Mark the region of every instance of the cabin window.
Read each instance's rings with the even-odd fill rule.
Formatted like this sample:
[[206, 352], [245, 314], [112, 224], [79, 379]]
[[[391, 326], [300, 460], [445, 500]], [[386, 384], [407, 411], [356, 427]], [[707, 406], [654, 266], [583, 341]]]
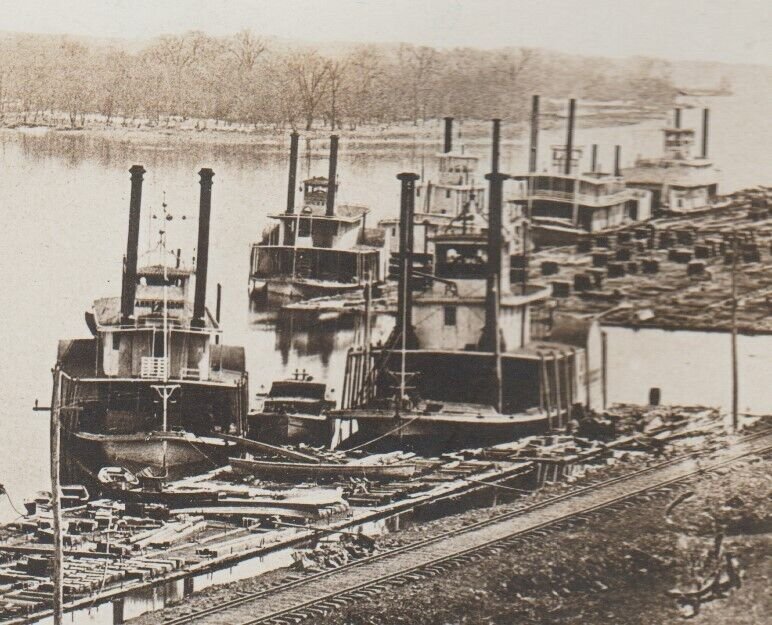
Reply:
[[120, 335], [117, 333], [113, 333], [112, 336], [112, 349], [115, 350], [119, 350], [120, 348]]
[[450, 189], [446, 189], [446, 193], [445, 195], [446, 199], [449, 199], [451, 195], [451, 191]]
[[457, 321], [457, 311], [455, 306], [444, 306], [444, 326], [455, 326]]
[[395, 237], [397, 233], [396, 230], [397, 230], [396, 227], [393, 227], [391, 230], [391, 235]]
[[420, 197], [420, 186], [419, 186], [417, 187], [416, 188], [416, 196]]
[[311, 219], [299, 219], [298, 237], [307, 237], [311, 236]]

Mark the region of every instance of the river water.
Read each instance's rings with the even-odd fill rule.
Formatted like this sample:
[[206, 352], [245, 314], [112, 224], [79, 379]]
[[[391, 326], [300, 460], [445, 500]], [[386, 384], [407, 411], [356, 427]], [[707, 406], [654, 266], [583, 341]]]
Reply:
[[[215, 169], [210, 261], [209, 306], [214, 308], [214, 284], [222, 283], [224, 343], [246, 346], [252, 392], [301, 366], [335, 388], [341, 383], [345, 352], [360, 330], [354, 323], [292, 328], [295, 332], [275, 334], [271, 321], [249, 309], [246, 292], [250, 243], [259, 239], [269, 214], [283, 209], [286, 186], [286, 153], [251, 145], [224, 145], [179, 138], [151, 145], [72, 132], [0, 131], [2, 206], [0, 213], [3, 287], [0, 292], [3, 314], [1, 371], [3, 435], [0, 439], [0, 478], [16, 507], [36, 489], [45, 488], [48, 478], [48, 413], [31, 410], [35, 399], [48, 406], [58, 339], [89, 336], [83, 316], [94, 298], [120, 294], [121, 259], [125, 250], [129, 189], [129, 167], [137, 162], [145, 166], [141, 251], [156, 239], [157, 223], [146, 218], [166, 201], [175, 219], [169, 227], [169, 244], [190, 258], [195, 240], [199, 189], [197, 171], [206, 166]], [[643, 402], [651, 385], [663, 388], [663, 401], [728, 405], [728, 337], [718, 334], [641, 332], [610, 330], [609, 349], [609, 400]], [[747, 81], [734, 96], [709, 99], [712, 112], [711, 155], [722, 172], [722, 191], [771, 182], [772, 128], [766, 124], [770, 85]], [[345, 133], [341, 140], [339, 201], [368, 204], [372, 209], [370, 223], [397, 214], [399, 185], [395, 175], [404, 170], [420, 172], [423, 163], [427, 177], [434, 177], [433, 148], [381, 151], [374, 157], [347, 151]], [[660, 120], [643, 124], [578, 130], [576, 144], [600, 143], [602, 163], [610, 164], [614, 143], [622, 144], [625, 165], [637, 155], [657, 156], [661, 149]], [[742, 408], [759, 411], [772, 409], [768, 383], [772, 337], [741, 340]], [[522, 169], [527, 162], [522, 137], [502, 152], [502, 165], [510, 170]], [[321, 149], [314, 149], [309, 159], [302, 157], [301, 173], [326, 174], [327, 162]], [[542, 133], [542, 146], [563, 142], [563, 130]], [[7, 498], [0, 499], [0, 521], [17, 516]], [[699, 125], [699, 112], [687, 110], [684, 125]], [[389, 320], [381, 321], [375, 336], [387, 333]]]

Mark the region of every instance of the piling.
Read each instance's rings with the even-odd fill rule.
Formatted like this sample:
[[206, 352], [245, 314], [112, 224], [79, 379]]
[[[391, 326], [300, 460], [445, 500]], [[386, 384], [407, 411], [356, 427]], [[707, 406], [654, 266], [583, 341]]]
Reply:
[[708, 158], [708, 148], [709, 126], [709, 109], [704, 107], [702, 118], [702, 137], [701, 156], [704, 160]]

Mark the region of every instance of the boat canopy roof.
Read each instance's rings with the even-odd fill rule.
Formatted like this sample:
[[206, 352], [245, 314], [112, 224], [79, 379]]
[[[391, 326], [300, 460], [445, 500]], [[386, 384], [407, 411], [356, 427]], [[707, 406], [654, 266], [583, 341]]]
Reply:
[[270, 215], [271, 218], [293, 221], [299, 218], [309, 218], [318, 219], [326, 221], [337, 221], [350, 223], [354, 223], [362, 220], [365, 215], [369, 212], [369, 208], [361, 205], [340, 204], [335, 206], [335, 214], [331, 216], [326, 215], [326, 207], [323, 205], [306, 205], [297, 213], [290, 214], [282, 213]]
[[[96, 299], [93, 306], [94, 319], [99, 330], [114, 329], [120, 328], [125, 329], [147, 327], [156, 327], [163, 322], [163, 302], [158, 300], [155, 296], [151, 299], [141, 299], [141, 291], [138, 287], [134, 322], [128, 324], [122, 319], [121, 310], [121, 297], [115, 297]], [[192, 305], [188, 301], [168, 297], [167, 313], [167, 319], [172, 329], [191, 329], [192, 313]], [[200, 332], [207, 332], [218, 331], [218, 325], [207, 309], [204, 328], [196, 328]]]
[[268, 396], [270, 399], [289, 398], [302, 398], [322, 400], [325, 398], [326, 389], [326, 385], [322, 383], [303, 380], [283, 380], [272, 383]]

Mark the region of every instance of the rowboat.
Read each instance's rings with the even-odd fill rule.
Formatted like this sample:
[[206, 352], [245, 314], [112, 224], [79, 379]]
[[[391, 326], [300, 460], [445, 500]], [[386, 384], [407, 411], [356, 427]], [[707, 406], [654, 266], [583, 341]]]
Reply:
[[265, 460], [229, 458], [229, 462], [235, 471], [250, 474], [261, 477], [269, 477], [292, 480], [301, 479], [330, 479], [354, 477], [368, 478], [374, 480], [403, 479], [412, 477], [416, 470], [416, 464], [365, 465], [361, 464], [299, 463]]

